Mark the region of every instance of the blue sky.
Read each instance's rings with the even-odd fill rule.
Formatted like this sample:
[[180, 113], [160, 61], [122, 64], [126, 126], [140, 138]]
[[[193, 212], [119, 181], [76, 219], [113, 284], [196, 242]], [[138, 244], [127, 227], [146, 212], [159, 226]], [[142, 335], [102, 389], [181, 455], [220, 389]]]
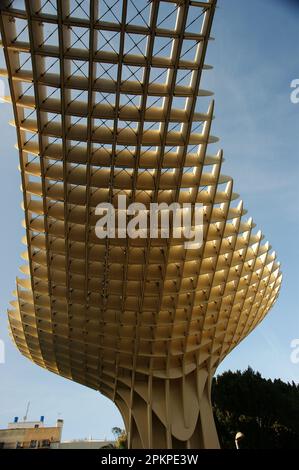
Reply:
[[[221, 138], [220, 144], [226, 154], [222, 172], [234, 177], [236, 191], [240, 194], [249, 212], [277, 252], [284, 275], [283, 287], [277, 304], [259, 328], [226, 359], [218, 371], [243, 369], [250, 365], [267, 377], [299, 382], [299, 366], [290, 362], [290, 341], [299, 336], [298, 293], [298, 266], [299, 193], [297, 188], [299, 144], [299, 104], [295, 105], [290, 102], [290, 82], [299, 76], [299, 38], [298, 31], [299, 9], [295, 1], [273, 0], [220, 0], [212, 32], [216, 40], [210, 43], [206, 62], [214, 65], [214, 70], [206, 73], [201, 87], [215, 91], [216, 104], [213, 134]], [[1, 212], [0, 251], [0, 337], [6, 344], [6, 363], [0, 366], [0, 427], [4, 427], [15, 416], [24, 416], [27, 402], [32, 401], [28, 418], [36, 419], [43, 414], [50, 425], [59, 417], [65, 420], [63, 439], [87, 437], [110, 438], [112, 426], [122, 425], [121, 417], [112, 403], [96, 392], [47, 372], [22, 357], [8, 338], [6, 313], [18, 268], [22, 261], [19, 255], [24, 249], [20, 242], [23, 232], [21, 225], [22, 220], [20, 182], [17, 153], [13, 146], [16, 141], [15, 130], [7, 124], [12, 115], [9, 106], [0, 103], [0, 161], [1, 183], [0, 190]]]

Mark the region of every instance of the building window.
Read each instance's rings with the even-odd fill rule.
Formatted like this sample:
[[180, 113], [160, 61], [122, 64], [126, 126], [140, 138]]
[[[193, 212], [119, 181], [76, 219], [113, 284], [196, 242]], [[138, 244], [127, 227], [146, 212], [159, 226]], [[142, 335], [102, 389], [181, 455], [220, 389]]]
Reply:
[[35, 440], [31, 440], [30, 443], [30, 448], [36, 448], [37, 446], [37, 441]]
[[22, 443], [17, 441], [16, 444], [16, 448], [18, 449], [23, 448], [23, 444]]
[[46, 448], [50, 447], [50, 440], [46, 439], [48, 440], [43, 440], [42, 443], [42, 447], [48, 447]]
[[35, 426], [35, 428], [39, 428], [39, 424], [35, 424], [34, 428]]

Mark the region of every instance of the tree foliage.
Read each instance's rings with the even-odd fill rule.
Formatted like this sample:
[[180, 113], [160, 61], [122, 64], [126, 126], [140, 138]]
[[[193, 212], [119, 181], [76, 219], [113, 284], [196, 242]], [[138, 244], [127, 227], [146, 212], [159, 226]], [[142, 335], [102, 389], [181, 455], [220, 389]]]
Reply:
[[299, 449], [299, 386], [294, 383], [285, 383], [279, 379], [273, 381], [262, 378], [261, 374], [249, 368], [244, 373], [238, 371], [234, 373], [230, 371], [226, 372], [214, 379], [212, 389], [212, 395], [215, 419], [222, 448], [235, 448], [235, 436], [237, 432], [241, 432], [245, 435], [243, 446], [250, 449]]
[[109, 449], [107, 448], [120, 449], [126, 449], [127, 447], [127, 436], [126, 431], [118, 427], [113, 427], [111, 431], [115, 438], [115, 443], [113, 444], [109, 444], [101, 448]]

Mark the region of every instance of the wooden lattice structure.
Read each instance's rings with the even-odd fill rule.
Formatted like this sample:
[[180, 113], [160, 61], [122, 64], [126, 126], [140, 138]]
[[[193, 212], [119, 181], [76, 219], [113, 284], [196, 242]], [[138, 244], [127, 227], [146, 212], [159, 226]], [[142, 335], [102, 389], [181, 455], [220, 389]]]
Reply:
[[[260, 232], [255, 231], [252, 219], [246, 219], [242, 203], [234, 192], [232, 178], [221, 174], [222, 152], [212, 151], [217, 139], [210, 134], [214, 104], [204, 105], [211, 93], [200, 88], [202, 73], [210, 68], [204, 61], [217, 1], [169, 0], [71, 0], [2, 1], [0, 21], [6, 68], [0, 75], [8, 78], [11, 96], [4, 99], [13, 106], [18, 142], [26, 228], [23, 277], [17, 279], [16, 299], [8, 313], [12, 337], [22, 354], [48, 370], [99, 391], [114, 401], [123, 416], [131, 447], [164, 448], [211, 448], [219, 446], [211, 408], [211, 380], [218, 365], [231, 350], [259, 324], [276, 300], [281, 282], [281, 273], [274, 254]], [[95, 207], [101, 202], [115, 203], [119, 194], [126, 195], [128, 202], [202, 203], [204, 207], [204, 243], [200, 250], [186, 250], [183, 241], [176, 239], [99, 240], [95, 234]]]

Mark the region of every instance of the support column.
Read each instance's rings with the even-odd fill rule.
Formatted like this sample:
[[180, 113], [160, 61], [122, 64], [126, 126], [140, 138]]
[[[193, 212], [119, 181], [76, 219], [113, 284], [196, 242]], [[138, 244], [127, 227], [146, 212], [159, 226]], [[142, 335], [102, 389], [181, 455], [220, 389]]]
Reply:
[[[128, 435], [129, 448], [162, 449], [219, 449], [219, 443], [213, 415], [210, 392], [210, 381], [205, 370], [195, 371], [184, 377], [172, 379], [165, 379], [153, 377], [140, 376], [135, 383], [131, 410], [129, 407], [129, 390], [125, 385], [117, 391], [115, 401], [123, 417]], [[153, 381], [152, 386], [148, 387], [149, 380]]]

